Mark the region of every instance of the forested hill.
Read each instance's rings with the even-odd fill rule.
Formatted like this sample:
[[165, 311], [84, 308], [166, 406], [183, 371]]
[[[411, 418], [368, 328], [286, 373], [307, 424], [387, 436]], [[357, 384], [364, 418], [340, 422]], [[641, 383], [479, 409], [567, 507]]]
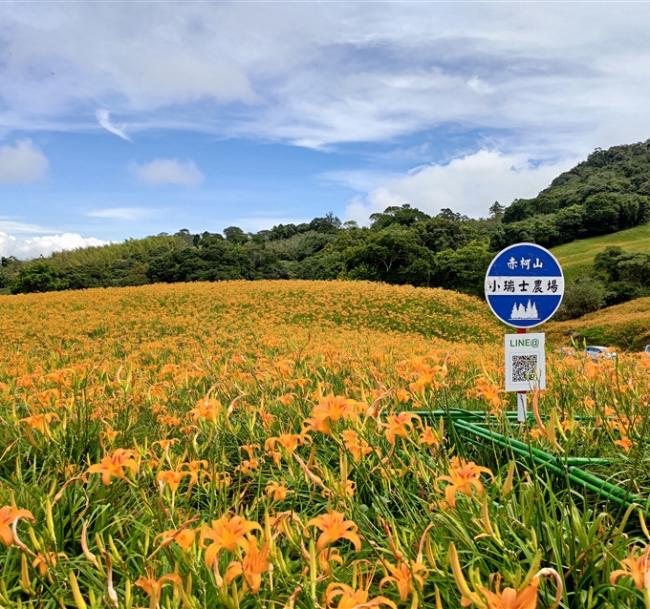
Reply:
[[[593, 152], [587, 160], [557, 178], [533, 199], [518, 199], [505, 209], [499, 202], [486, 202], [486, 218], [472, 219], [445, 208], [433, 217], [402, 202], [370, 217], [370, 227], [360, 227], [352, 222], [343, 223], [331, 213], [306, 223], [280, 225], [252, 234], [234, 226], [217, 233], [192, 234], [184, 228], [173, 235], [160, 235], [102, 247], [86, 248], [25, 262], [2, 257], [0, 269], [0, 290], [13, 293], [146, 284], [150, 283], [236, 279], [358, 279], [447, 288], [481, 296], [484, 272], [497, 249], [518, 241], [533, 241], [549, 247], [587, 237], [609, 233], [650, 221], [650, 141]], [[650, 289], [641, 279], [650, 275], [650, 254], [619, 251], [603, 252], [583, 284], [572, 315], [646, 294]], [[592, 295], [597, 277], [603, 282], [597, 298]], [[584, 298], [585, 289], [589, 290], [589, 299]]]
[[521, 241], [533, 241], [546, 246], [552, 246], [570, 242], [576, 239], [611, 233], [650, 221], [650, 140], [642, 143], [618, 146], [605, 150], [596, 149], [585, 161], [554, 179], [550, 186], [531, 199], [517, 199], [505, 210], [502, 227], [493, 245], [504, 245]]

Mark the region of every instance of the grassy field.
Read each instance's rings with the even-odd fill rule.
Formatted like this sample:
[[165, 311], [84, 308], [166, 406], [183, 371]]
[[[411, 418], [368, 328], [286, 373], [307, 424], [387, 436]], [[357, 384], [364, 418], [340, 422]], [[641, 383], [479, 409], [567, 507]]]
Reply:
[[650, 297], [634, 299], [629, 302], [599, 310], [574, 320], [550, 323], [547, 328], [550, 339], [556, 342], [567, 342], [570, 332], [576, 340], [593, 344], [611, 346], [631, 351], [642, 351], [646, 345], [650, 344]]
[[[364, 609], [374, 607], [512, 609], [650, 608], [650, 534], [645, 520], [650, 508], [650, 448], [647, 407], [650, 390], [650, 359], [631, 356], [603, 362], [549, 355], [548, 389], [529, 398], [534, 416], [521, 427], [505, 415], [514, 408], [515, 395], [502, 393], [502, 333], [481, 301], [449, 292], [365, 283], [321, 282], [227, 282], [167, 285], [0, 297], [0, 608], [248, 609]], [[600, 457], [591, 470], [617, 484], [626, 498], [607, 499], [569, 478], [568, 457]], [[470, 411], [484, 430], [506, 436], [509, 446], [483, 441], [474, 433], [460, 437], [450, 418], [452, 407]], [[508, 447], [517, 441], [527, 454], [542, 450], [557, 468], [535, 467]]]
[[617, 246], [629, 251], [650, 252], [650, 222], [630, 229], [606, 235], [575, 241], [556, 247], [551, 250], [561, 263], [565, 276], [571, 278], [591, 269], [595, 255], [608, 247]]

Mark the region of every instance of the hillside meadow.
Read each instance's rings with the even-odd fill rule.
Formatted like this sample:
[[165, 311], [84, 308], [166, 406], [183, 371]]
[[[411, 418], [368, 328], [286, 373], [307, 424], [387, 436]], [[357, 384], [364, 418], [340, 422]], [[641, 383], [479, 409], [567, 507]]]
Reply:
[[[198, 609], [203, 607], [364, 609], [370, 607], [514, 609], [650, 607], [650, 533], [648, 529], [650, 470], [647, 406], [650, 393], [650, 358], [627, 355], [603, 362], [550, 354], [548, 390], [531, 396], [531, 419], [520, 427], [506, 414], [514, 408], [514, 396], [502, 393], [502, 332], [481, 300], [451, 292], [365, 283], [287, 281], [174, 284], [0, 297], [0, 607]], [[570, 472], [569, 458], [582, 458], [590, 471], [618, 485], [624, 498], [610, 501], [556, 473], [535, 466], [505, 447], [456, 433], [452, 419], [454, 409], [466, 410], [486, 429], [549, 455], [560, 471]]]
[[614, 233], [586, 239], [581, 239], [552, 248], [552, 251], [561, 263], [565, 276], [571, 279], [576, 277], [583, 273], [589, 274], [592, 270], [595, 256], [609, 247], [620, 247], [627, 251], [636, 252], [650, 253], [650, 222], [641, 225]]
[[579, 344], [585, 342], [595, 344], [615, 347], [630, 351], [642, 351], [646, 345], [650, 345], [650, 297], [636, 299], [629, 302], [609, 307], [586, 315], [578, 319], [551, 323], [548, 327], [549, 339], [559, 342], [567, 342], [570, 335]]

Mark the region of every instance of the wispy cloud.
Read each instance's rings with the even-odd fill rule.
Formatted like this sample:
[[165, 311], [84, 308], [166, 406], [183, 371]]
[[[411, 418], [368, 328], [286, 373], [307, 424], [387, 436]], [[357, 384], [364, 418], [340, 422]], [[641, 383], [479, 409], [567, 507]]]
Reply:
[[175, 159], [156, 159], [152, 161], [144, 164], [132, 163], [130, 167], [131, 172], [141, 181], [146, 184], [154, 186], [167, 185], [175, 185], [189, 187], [197, 186], [204, 180], [204, 176], [192, 160], [186, 160], [182, 161]]
[[650, 121], [650, 39], [647, 34], [650, 5], [628, 3], [624, 12], [612, 3], [550, 5], [482, 4], [262, 4], [254, 11], [238, 3], [216, 5], [196, 3], [152, 7], [146, 4], [88, 6], [80, 3], [61, 11], [59, 6], [2, 6], [2, 42], [13, 51], [0, 65], [1, 97], [5, 111], [2, 127], [72, 123], [82, 110], [96, 115], [103, 127], [120, 138], [130, 136], [110, 121], [109, 107], [127, 119], [131, 130], [180, 127], [218, 134], [280, 140], [317, 149], [345, 142], [380, 142], [447, 124], [470, 128], [507, 130], [513, 138], [534, 139], [544, 135], [568, 155], [620, 142], [646, 138]]
[[54, 229], [38, 225], [24, 222], [6, 217], [0, 217], [0, 232], [4, 232], [14, 234], [52, 234], [58, 232]]
[[89, 217], [96, 218], [108, 219], [125, 221], [142, 219], [152, 216], [156, 210], [150, 208], [128, 207], [117, 207], [113, 208], [107, 208], [92, 210], [84, 214]]
[[20, 183], [33, 182], [41, 180], [47, 175], [49, 164], [47, 157], [28, 139], [23, 139], [11, 144], [0, 146], [0, 183]]
[[123, 128], [119, 128], [112, 123], [110, 119], [110, 112], [105, 109], [96, 109], [96, 117], [98, 122], [100, 126], [110, 133], [113, 134], [122, 139], [131, 142], [132, 140], [126, 133]]

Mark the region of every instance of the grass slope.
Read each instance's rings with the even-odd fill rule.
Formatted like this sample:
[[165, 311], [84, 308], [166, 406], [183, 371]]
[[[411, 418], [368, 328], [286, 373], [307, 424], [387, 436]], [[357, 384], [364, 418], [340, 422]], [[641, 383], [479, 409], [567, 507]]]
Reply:
[[632, 351], [641, 351], [646, 344], [650, 344], [650, 297], [645, 297], [588, 314], [578, 319], [552, 323], [548, 325], [549, 336], [558, 340], [567, 339], [570, 332], [575, 332], [578, 340], [585, 340], [589, 343], [616, 347]]
[[602, 236], [579, 240], [556, 247], [551, 250], [561, 263], [565, 276], [573, 278], [585, 271], [590, 271], [595, 256], [608, 247], [619, 246], [626, 250], [638, 252], [650, 252], [650, 222], [633, 228]]

